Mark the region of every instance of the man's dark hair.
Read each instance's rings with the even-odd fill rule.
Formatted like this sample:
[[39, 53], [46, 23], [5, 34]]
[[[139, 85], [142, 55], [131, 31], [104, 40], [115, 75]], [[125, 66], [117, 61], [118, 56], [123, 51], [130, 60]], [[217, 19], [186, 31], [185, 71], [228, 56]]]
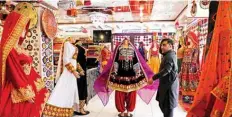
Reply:
[[166, 38], [164, 39], [162, 39], [160, 45], [159, 51], [162, 55], [161, 46], [163, 42], [166, 42], [172, 46], [172, 50], [174, 47], [174, 41], [172, 39]]
[[173, 40], [168, 38], [164, 38], [166, 39], [162, 39], [161, 44], [166, 41], [167, 43], [173, 46], [174, 44]]

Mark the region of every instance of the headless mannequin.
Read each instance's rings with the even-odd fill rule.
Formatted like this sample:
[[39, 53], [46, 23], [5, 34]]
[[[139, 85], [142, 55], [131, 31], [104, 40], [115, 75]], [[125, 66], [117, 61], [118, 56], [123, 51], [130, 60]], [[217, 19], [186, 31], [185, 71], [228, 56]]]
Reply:
[[[124, 47], [122, 48], [129, 48], [129, 44], [128, 40], [125, 40], [122, 46]], [[123, 117], [126, 117], [131, 114], [130, 113], [128, 110], [126, 113], [123, 112], [119, 114]]]

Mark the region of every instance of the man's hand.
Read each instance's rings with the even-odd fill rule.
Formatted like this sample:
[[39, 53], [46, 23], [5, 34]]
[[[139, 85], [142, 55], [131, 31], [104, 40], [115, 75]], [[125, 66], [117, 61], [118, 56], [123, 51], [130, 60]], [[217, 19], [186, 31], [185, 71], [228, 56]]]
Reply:
[[80, 76], [78, 72], [76, 71], [73, 72], [73, 73], [76, 78], [80, 78]]
[[151, 77], [149, 80], [148, 78], [148, 83], [149, 85], [153, 84], [153, 79]]

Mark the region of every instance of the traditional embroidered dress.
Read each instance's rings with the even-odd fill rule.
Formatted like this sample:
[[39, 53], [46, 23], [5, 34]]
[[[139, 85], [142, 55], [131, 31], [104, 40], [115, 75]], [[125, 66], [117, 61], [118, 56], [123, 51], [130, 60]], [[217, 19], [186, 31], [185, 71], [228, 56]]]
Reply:
[[155, 46], [151, 46], [149, 53], [151, 53], [149, 55], [150, 57], [148, 58], [150, 58], [148, 62], [149, 65], [151, 69], [154, 73], [158, 73], [159, 71], [161, 60], [160, 62], [159, 56], [159, 52], [158, 45], [155, 47], [158, 49], [154, 50], [153, 47]]
[[102, 72], [104, 68], [107, 64], [108, 60], [110, 59], [111, 53], [108, 49], [104, 48], [101, 50], [101, 56], [100, 54], [101, 58], [100, 62], [102, 63], [100, 63], [101, 67], [100, 65], [101, 69], [100, 67], [100, 72]]
[[[33, 61], [31, 57], [24, 52], [26, 51], [14, 45], [20, 44], [20, 46], [25, 38], [21, 36], [24, 30], [28, 31], [29, 23], [29, 19], [25, 16], [22, 15], [15, 12], [11, 12], [8, 16], [4, 25], [4, 29], [1, 42], [0, 67], [1, 65], [0, 73], [1, 73], [0, 77], [1, 85], [0, 83], [1, 88], [0, 93], [0, 116], [3, 117], [41, 117], [43, 109], [49, 95], [48, 91], [45, 87], [45, 85], [40, 76], [34, 69], [32, 66]], [[33, 100], [35, 102], [30, 102]]]
[[[232, 19], [231, 17], [232, 9], [231, 7], [232, 3], [227, 1], [219, 1], [218, 9], [217, 13], [217, 17], [214, 30], [209, 49], [205, 62], [202, 68], [201, 76], [195, 99], [191, 108], [186, 117], [232, 117], [232, 99], [231, 95], [232, 89], [231, 63], [232, 59], [232, 41], [231, 36], [232, 38], [232, 30], [231, 32], [232, 25]], [[215, 2], [214, 0], [210, 2]]]
[[[194, 98], [195, 93], [198, 85], [199, 79], [199, 50], [197, 46], [198, 41], [196, 36], [193, 32], [189, 32], [188, 35], [188, 39], [191, 39], [193, 44], [195, 45], [195, 49], [194, 47], [190, 48], [186, 48], [184, 49], [184, 53], [180, 75], [180, 85], [181, 103], [184, 103], [191, 104]], [[190, 105], [187, 107], [183, 107], [187, 110], [188, 109]]]
[[[79, 100], [77, 84], [77, 79], [72, 72], [76, 71], [77, 65], [76, 60], [78, 52], [77, 53], [77, 48], [73, 45], [70, 42], [66, 41], [63, 48], [64, 49], [63, 54], [61, 53], [62, 58], [59, 58], [63, 60], [63, 68], [62, 74], [61, 74], [55, 87], [52, 92], [51, 96], [50, 96], [46, 105], [43, 113], [47, 116], [62, 117], [69, 117], [73, 115], [73, 108], [74, 104], [79, 104]], [[60, 64], [61, 65], [62, 67], [62, 64]]]
[[140, 53], [144, 59], [145, 61], [147, 58], [147, 52], [145, 48], [143, 47], [145, 46], [140, 46], [138, 49]]
[[[108, 61], [108, 63], [105, 68], [101, 74], [97, 79], [94, 84], [94, 88], [104, 105], [106, 105], [109, 99], [109, 96], [113, 90], [116, 90], [115, 94], [116, 98], [116, 108], [117, 108], [119, 112], [124, 112], [125, 110], [129, 111], [133, 111], [135, 106], [136, 96], [136, 92], [139, 92], [138, 93], [143, 100], [144, 101], [148, 104], [154, 94], [154, 93], [158, 86], [158, 82], [157, 81], [152, 85], [147, 85], [147, 78], [151, 78], [154, 74], [153, 73], [149, 68], [144, 60], [136, 48], [129, 42], [129, 46], [128, 47], [124, 47], [122, 46], [125, 40], [119, 45], [116, 48], [112, 58]], [[127, 107], [125, 107], [124, 103], [128, 103]]]
[[177, 55], [178, 69], [178, 74], [181, 70], [181, 66], [183, 61], [184, 55], [184, 47], [182, 47], [177, 50]]
[[184, 57], [184, 48], [185, 50], [184, 40], [181, 36], [179, 42], [179, 43], [181, 47], [179, 49], [178, 47], [177, 53], [177, 57], [178, 69], [178, 73], [180, 73], [181, 69], [182, 62]]

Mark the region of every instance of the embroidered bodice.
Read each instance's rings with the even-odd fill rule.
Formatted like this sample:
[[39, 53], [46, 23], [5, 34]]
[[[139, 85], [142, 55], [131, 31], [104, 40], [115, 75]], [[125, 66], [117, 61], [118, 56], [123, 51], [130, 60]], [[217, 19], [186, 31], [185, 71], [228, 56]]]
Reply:
[[155, 52], [153, 49], [150, 49], [151, 53], [151, 56], [158, 56], [159, 55], [158, 48]]
[[184, 53], [183, 62], [186, 63], [196, 63], [198, 58], [198, 50], [195, 48], [186, 48], [185, 50], [184, 48]]
[[14, 48], [15, 50], [18, 54], [18, 58], [16, 58], [20, 61], [19, 62], [23, 69], [25, 74], [28, 75], [30, 74], [33, 61], [33, 58], [27, 54], [25, 50], [19, 47], [16, 47]]
[[26, 75], [29, 75], [31, 71], [32, 64], [33, 60], [32, 57], [24, 54], [20, 54], [18, 59], [19, 59], [21, 65]]
[[102, 61], [108, 61], [110, 58], [110, 54], [111, 54], [109, 50], [102, 49], [104, 50], [101, 51]]
[[134, 53], [134, 52], [133, 48], [129, 45], [129, 47], [128, 48], [122, 47], [124, 46], [119, 47], [119, 60], [126, 61], [127, 62], [132, 61], [134, 56], [135, 56]]

